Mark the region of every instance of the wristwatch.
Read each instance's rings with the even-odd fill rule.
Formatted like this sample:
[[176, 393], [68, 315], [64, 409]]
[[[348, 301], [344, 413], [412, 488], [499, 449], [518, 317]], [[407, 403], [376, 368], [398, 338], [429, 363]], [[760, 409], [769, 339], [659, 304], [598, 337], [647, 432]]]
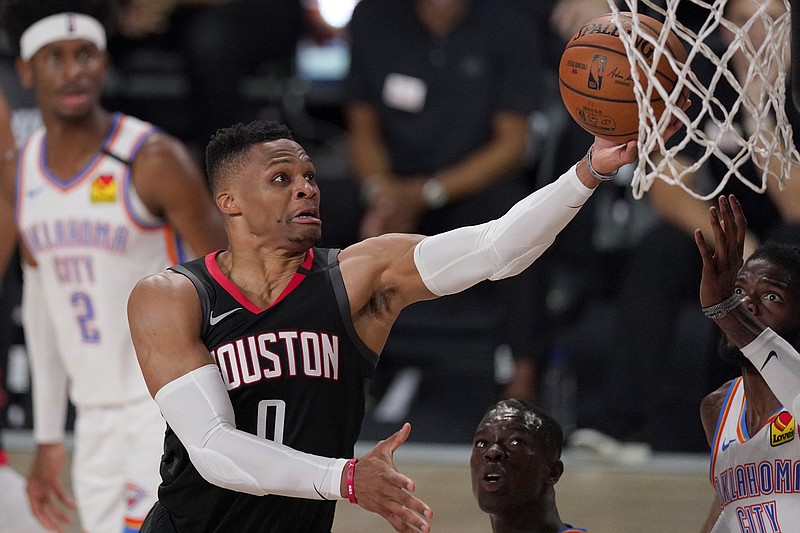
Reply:
[[438, 209], [446, 205], [449, 199], [446, 191], [438, 178], [432, 177], [423, 184], [422, 191], [422, 196], [425, 203], [429, 209]]

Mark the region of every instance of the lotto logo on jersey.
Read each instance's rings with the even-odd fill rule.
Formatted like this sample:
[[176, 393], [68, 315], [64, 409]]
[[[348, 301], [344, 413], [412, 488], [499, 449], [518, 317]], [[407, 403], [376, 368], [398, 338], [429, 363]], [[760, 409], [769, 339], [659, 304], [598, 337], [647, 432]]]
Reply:
[[795, 436], [795, 421], [791, 414], [785, 411], [783, 411], [774, 419], [770, 426], [770, 444], [774, 447], [784, 444], [793, 440]]
[[113, 176], [109, 175], [101, 175], [92, 182], [91, 189], [91, 201], [94, 203], [101, 203], [116, 202], [116, 183]]

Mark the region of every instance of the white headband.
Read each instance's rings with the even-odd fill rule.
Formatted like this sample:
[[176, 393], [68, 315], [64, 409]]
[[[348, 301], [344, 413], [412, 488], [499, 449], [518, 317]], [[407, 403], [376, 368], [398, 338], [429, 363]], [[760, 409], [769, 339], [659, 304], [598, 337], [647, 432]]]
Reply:
[[93, 42], [100, 50], [105, 50], [106, 44], [106, 33], [101, 23], [93, 17], [84, 14], [72, 13], [60, 13], [49, 16], [38, 21], [25, 30], [20, 39], [20, 58], [27, 61], [39, 50], [47, 45], [60, 40], [75, 39], [83, 39]]

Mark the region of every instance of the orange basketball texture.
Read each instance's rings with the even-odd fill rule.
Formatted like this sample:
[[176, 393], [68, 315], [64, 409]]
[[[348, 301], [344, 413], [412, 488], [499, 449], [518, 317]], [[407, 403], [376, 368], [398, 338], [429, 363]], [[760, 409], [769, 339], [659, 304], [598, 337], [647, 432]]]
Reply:
[[[559, 83], [562, 100], [573, 119], [590, 134], [615, 142], [622, 143], [638, 138], [639, 115], [630, 65], [623, 43], [619, 36], [620, 29], [614, 24], [611, 12], [585, 23], [570, 39], [562, 56], [559, 67]], [[661, 54], [656, 71], [657, 78], [667, 92], [671, 92], [677, 81], [677, 76], [670, 65], [665, 53]], [[671, 31], [666, 43], [669, 54], [682, 64], [687, 58], [686, 50], [678, 37]], [[639, 14], [640, 27], [645, 28], [657, 40], [663, 25], [653, 18]], [[636, 41], [637, 49], [651, 62], [656, 47], [640, 36]], [[649, 98], [657, 119], [664, 112], [665, 104], [658, 92], [654, 90]], [[630, 33], [632, 25], [630, 13], [620, 13], [622, 31]], [[645, 71], [637, 66], [640, 83], [647, 89], [648, 78]], [[678, 106], [688, 97], [688, 88], [679, 97]]]

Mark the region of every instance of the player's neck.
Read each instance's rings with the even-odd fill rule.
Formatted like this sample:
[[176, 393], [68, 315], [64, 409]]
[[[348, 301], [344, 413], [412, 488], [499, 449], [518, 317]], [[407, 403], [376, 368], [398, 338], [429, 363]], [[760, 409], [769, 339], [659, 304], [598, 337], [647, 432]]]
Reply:
[[82, 119], [66, 120], [51, 116], [43, 115], [43, 120], [46, 132], [46, 158], [48, 167], [53, 174], [64, 179], [69, 179], [83, 168], [88, 162], [102, 147], [112, 125], [113, 117], [110, 113], [102, 109], [98, 108]]
[[746, 410], [747, 408], [746, 416], [747, 428], [750, 435], [755, 434], [768, 420], [773, 414], [783, 406], [781, 404], [758, 371], [754, 368], [746, 367], [742, 372], [745, 394], [747, 402]]
[[557, 533], [566, 526], [560, 518], [555, 502], [555, 495], [551, 488], [550, 494], [545, 496], [527, 508], [512, 510], [505, 514], [491, 514], [491, 521], [493, 533]]
[[[51, 111], [41, 110], [41, 114], [43, 123], [47, 132], [48, 140], [52, 138], [56, 140], [67, 139], [75, 139], [75, 136], [94, 136], [105, 137], [112, 122], [113, 118], [112, 113], [99, 106], [95, 106], [83, 116], [70, 118], [59, 115]], [[79, 139], [71, 141], [76, 144], [81, 140]]]
[[270, 306], [283, 291], [291, 280], [306, 257], [307, 252], [292, 252], [280, 250], [255, 249], [251, 247], [239, 248], [233, 242], [228, 250], [217, 255], [216, 260], [223, 274], [235, 284], [248, 298], [252, 303], [264, 309]]

